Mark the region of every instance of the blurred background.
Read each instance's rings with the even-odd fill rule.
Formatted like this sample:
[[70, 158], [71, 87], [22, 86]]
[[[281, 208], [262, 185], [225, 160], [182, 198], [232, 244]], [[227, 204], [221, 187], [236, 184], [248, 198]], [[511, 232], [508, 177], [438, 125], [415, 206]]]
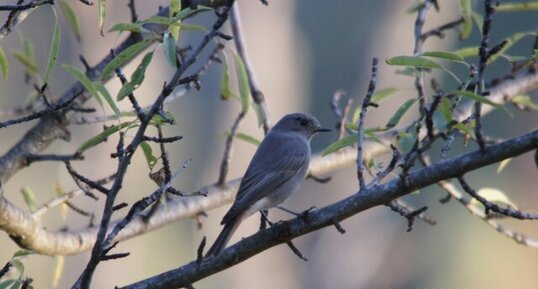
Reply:
[[[331, 226], [298, 239], [293, 242], [310, 261], [301, 261], [284, 245], [272, 248], [236, 266], [194, 284], [195, 288], [438, 288], [537, 288], [538, 250], [522, 246], [496, 232], [453, 200], [444, 206], [437, 201], [446, 194], [435, 186], [404, 198], [416, 206], [428, 205], [427, 215], [439, 222], [433, 227], [418, 221], [408, 234], [406, 220], [385, 207], [373, 208], [341, 223], [348, 233], [341, 235]], [[336, 122], [328, 104], [334, 91], [342, 89], [357, 103], [365, 96], [372, 57], [379, 57], [381, 61], [378, 89], [396, 87], [401, 90], [367, 116], [367, 125], [383, 125], [404, 101], [416, 95], [412, 78], [395, 75], [395, 68], [383, 64], [387, 57], [412, 54], [415, 15], [406, 12], [416, 1], [366, 0], [310, 1], [271, 1], [267, 7], [256, 1], [239, 0], [244, 31], [251, 58], [274, 122], [287, 113], [299, 111], [313, 113], [326, 126], [334, 126]], [[240, 109], [239, 101], [220, 101], [219, 92], [222, 65], [212, 66], [201, 80], [202, 91], [193, 91], [168, 106], [180, 124], [165, 129], [168, 135], [184, 135], [184, 139], [168, 147], [173, 166], [177, 168], [189, 157], [193, 162], [175, 183], [177, 188], [190, 192], [216, 181], [224, 144], [224, 136]], [[211, 244], [221, 229], [219, 223], [228, 206], [208, 212], [199, 231], [195, 220], [181, 220], [163, 228], [121, 243], [115, 251], [132, 253], [128, 258], [100, 263], [93, 280], [92, 288], [110, 288], [127, 284], [179, 266], [196, 258], [196, 248], [204, 235]], [[97, 6], [88, 7], [71, 0], [76, 10], [82, 33], [82, 41], [78, 43], [61, 16], [62, 39], [58, 64], [49, 88], [58, 97], [76, 81], [59, 66], [67, 62], [80, 68], [79, 54], [85, 56], [90, 64], [97, 63], [126, 36], [110, 32], [100, 37], [97, 26]], [[529, 153], [512, 161], [500, 175], [496, 174], [496, 164], [468, 175], [468, 179], [477, 189], [485, 186], [499, 188], [524, 209], [538, 208], [537, 172]], [[25, 208], [20, 191], [24, 185], [33, 188], [39, 205], [56, 196], [53, 187], [56, 182], [65, 190], [76, 188], [62, 164], [37, 163], [15, 175], [4, 187], [6, 198]], [[333, 173], [331, 182], [323, 185], [307, 179], [298, 193], [285, 203], [285, 207], [299, 212], [312, 206], [320, 207], [354, 194], [358, 188], [355, 169], [351, 167]], [[52, 9], [42, 6], [0, 44], [7, 53], [21, 49], [20, 37], [32, 40], [39, 66], [45, 70], [54, 21]], [[485, 116], [485, 132], [495, 137], [508, 138], [535, 128], [538, 121], [537, 113], [517, 112], [513, 118], [499, 111]], [[142, 154], [137, 153], [118, 201], [131, 204], [157, 187], [147, 176], [149, 172]], [[0, 80], [0, 107], [4, 109], [22, 105], [33, 89], [24, 83], [23, 69], [10, 54], [10, 75], [8, 81]], [[89, 177], [100, 178], [114, 171], [117, 162], [108, 157], [115, 147], [115, 137], [88, 152], [85, 161], [74, 163], [77, 170]], [[495, 14], [491, 43], [496, 43], [517, 31], [537, 29], [536, 12]], [[163, 82], [169, 79], [173, 72], [159, 51], [146, 76], [145, 84], [135, 93], [143, 104], [149, 104], [159, 93]], [[27, 275], [34, 279], [34, 288], [51, 288], [51, 277], [56, 261], [54, 257], [30, 256], [23, 260]], [[72, 126], [72, 142], [56, 141], [46, 153], [67, 153], [75, 151], [82, 142], [102, 130], [102, 125]], [[89, 220], [71, 212], [65, 223], [56, 209], [42, 217], [43, 225], [51, 230], [85, 228]], [[57, 288], [69, 288], [87, 263], [89, 251], [78, 255], [66, 257], [64, 271]], [[255, 149], [253, 145], [236, 140], [229, 179], [241, 177]], [[456, 32], [447, 32], [444, 39], [430, 38], [424, 50], [449, 50], [465, 45], [478, 45], [479, 32], [475, 28], [470, 39], [460, 44]], [[430, 11], [426, 24], [426, 30], [459, 18], [458, 1], [439, 1], [441, 12]], [[107, 1], [106, 31], [116, 23], [129, 21], [128, 1]], [[0, 153], [4, 155], [34, 122], [1, 129]], [[4, 264], [18, 248], [5, 233], [0, 233], [0, 264]], [[263, 133], [252, 110], [239, 130], [261, 139]], [[137, 1], [139, 16], [143, 19], [156, 13], [158, 5], [167, 5], [167, 1]], [[243, 223], [231, 243], [257, 232], [259, 217], [253, 217]], [[530, 222], [504, 221], [513, 229], [538, 238], [537, 225]], [[100, 216], [103, 204], [80, 196], [72, 202]], [[334, 134], [315, 137], [312, 151], [319, 152], [337, 138]], [[529, 36], [510, 50], [512, 55], [528, 55], [533, 39]], [[489, 78], [503, 75], [508, 68], [508, 62], [499, 61], [486, 72]], [[179, 45], [196, 43], [204, 34], [184, 31]], [[208, 26], [215, 20], [211, 12], [192, 19], [192, 23]], [[454, 83], [439, 73], [439, 79], [448, 85], [444, 90], [453, 89]], [[113, 92], [120, 88], [120, 82], [116, 79], [106, 86]], [[271, 212], [272, 219], [286, 219], [291, 217], [280, 212]], [[139, 60], [124, 70], [129, 76]], [[129, 103], [124, 102], [122, 108], [129, 109]]]

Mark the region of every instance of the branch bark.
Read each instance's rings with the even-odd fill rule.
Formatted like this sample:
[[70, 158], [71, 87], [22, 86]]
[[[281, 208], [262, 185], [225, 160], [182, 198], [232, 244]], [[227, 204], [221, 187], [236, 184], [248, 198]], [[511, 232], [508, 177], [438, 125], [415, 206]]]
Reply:
[[465, 173], [538, 148], [538, 129], [528, 133], [495, 145], [489, 146], [481, 150], [477, 150], [449, 160], [440, 162], [413, 172], [409, 173], [406, 187], [398, 177], [382, 185], [372, 185], [349, 197], [340, 201], [309, 213], [307, 217], [299, 217], [273, 226], [241, 241], [227, 249], [219, 257], [206, 259], [200, 262], [194, 261], [179, 268], [162, 273], [136, 283], [121, 288], [123, 289], [162, 288], [180, 288], [237, 264], [269, 248], [289, 241], [297, 237], [328, 226], [332, 226], [335, 220], [338, 222], [378, 205], [382, 205], [419, 189], [443, 180], [459, 176]]

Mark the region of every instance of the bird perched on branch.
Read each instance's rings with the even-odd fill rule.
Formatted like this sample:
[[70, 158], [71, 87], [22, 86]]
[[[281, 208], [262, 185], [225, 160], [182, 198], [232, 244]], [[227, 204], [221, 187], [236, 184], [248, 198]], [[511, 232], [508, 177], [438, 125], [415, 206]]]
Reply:
[[309, 114], [299, 113], [293, 113], [285, 116], [273, 127], [260, 144], [240, 184], [236, 198], [232, 206], [220, 222], [224, 227], [214, 243], [207, 253], [205, 257], [214, 256], [220, 254], [239, 225], [241, 221], [258, 211], [278, 206], [298, 190], [307, 173], [311, 157], [310, 141], [317, 132], [331, 131], [322, 127], [317, 119]]

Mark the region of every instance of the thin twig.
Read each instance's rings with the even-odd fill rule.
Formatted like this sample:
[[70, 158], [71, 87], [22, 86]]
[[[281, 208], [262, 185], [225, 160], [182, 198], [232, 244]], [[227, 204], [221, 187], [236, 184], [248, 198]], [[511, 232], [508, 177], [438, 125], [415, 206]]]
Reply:
[[267, 106], [264, 95], [261, 90], [254, 71], [253, 66], [249, 59], [244, 36], [242, 32], [242, 28], [240, 16], [239, 5], [235, 4], [232, 8], [230, 15], [230, 22], [234, 38], [234, 42], [238, 53], [244, 63], [248, 78], [251, 95], [254, 102], [258, 107], [263, 117], [263, 126], [265, 134], [267, 134], [271, 127], [270, 115]]
[[377, 79], [378, 65], [378, 59], [374, 57], [372, 60], [371, 76], [367, 93], [363, 101], [361, 109], [361, 113], [357, 124], [358, 130], [357, 134], [358, 138], [357, 142], [358, 148], [356, 166], [357, 164], [357, 178], [358, 176], [360, 190], [362, 190], [366, 187], [365, 183], [363, 171], [364, 170], [363, 161], [363, 155], [364, 121], [366, 114], [367, 108], [370, 106], [375, 106], [370, 100], [375, 91]]

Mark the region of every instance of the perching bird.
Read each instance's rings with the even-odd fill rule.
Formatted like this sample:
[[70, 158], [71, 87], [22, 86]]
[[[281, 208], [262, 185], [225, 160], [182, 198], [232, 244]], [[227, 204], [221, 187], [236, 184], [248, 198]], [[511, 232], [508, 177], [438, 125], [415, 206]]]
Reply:
[[206, 256], [216, 256], [224, 249], [230, 238], [243, 220], [258, 211], [276, 207], [297, 191], [307, 173], [311, 156], [310, 141], [316, 132], [331, 131], [328, 129], [322, 128], [316, 118], [310, 115], [301, 113], [295, 113], [284, 116], [270, 131], [260, 144], [240, 184], [236, 198], [232, 206], [220, 222], [224, 227]]

